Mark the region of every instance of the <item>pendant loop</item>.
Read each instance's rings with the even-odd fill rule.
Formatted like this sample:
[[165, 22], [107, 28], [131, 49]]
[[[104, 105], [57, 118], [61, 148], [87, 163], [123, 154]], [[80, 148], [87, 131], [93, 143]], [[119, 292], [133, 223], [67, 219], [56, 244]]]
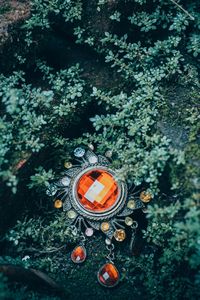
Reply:
[[115, 261], [115, 256], [114, 251], [113, 251], [115, 247], [113, 243], [109, 244], [111, 245], [106, 245], [106, 248], [109, 252], [107, 256], [105, 257], [107, 258], [109, 262], [113, 263], [114, 259]]
[[129, 247], [131, 254], [133, 251], [133, 249], [135, 245], [136, 237], [136, 233], [138, 226], [138, 222], [134, 220], [132, 226], [131, 224], [132, 234], [130, 243], [130, 247]]

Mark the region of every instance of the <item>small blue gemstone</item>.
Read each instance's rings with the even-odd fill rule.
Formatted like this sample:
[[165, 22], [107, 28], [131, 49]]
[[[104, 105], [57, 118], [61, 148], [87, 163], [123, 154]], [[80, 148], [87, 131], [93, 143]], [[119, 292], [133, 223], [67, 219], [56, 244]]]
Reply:
[[76, 148], [74, 151], [74, 155], [77, 157], [83, 157], [85, 153], [85, 149], [84, 149], [80, 147]]
[[46, 190], [46, 194], [49, 196], [54, 196], [56, 194], [57, 190], [58, 189], [54, 186], [56, 185], [50, 185], [48, 189]]

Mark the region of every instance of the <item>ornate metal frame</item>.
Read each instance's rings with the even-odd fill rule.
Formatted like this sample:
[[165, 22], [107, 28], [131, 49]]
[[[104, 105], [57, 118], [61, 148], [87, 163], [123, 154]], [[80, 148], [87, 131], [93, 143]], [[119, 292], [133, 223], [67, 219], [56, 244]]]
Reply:
[[[80, 149], [81, 155], [75, 155], [77, 160], [80, 164], [72, 166], [64, 172], [63, 176], [58, 181], [53, 184], [55, 189], [57, 190], [56, 199], [60, 198], [63, 202], [63, 210], [67, 212], [74, 211], [74, 217], [72, 218], [69, 217], [69, 221], [72, 224], [82, 223], [86, 228], [88, 223], [89, 226], [100, 231], [102, 222], [109, 222], [110, 228], [104, 232], [107, 236], [107, 237], [112, 238], [114, 231], [118, 228], [125, 228], [121, 223], [125, 222], [123, 218], [133, 213], [136, 209], [143, 208], [144, 206], [141, 200], [137, 197], [132, 200], [136, 204], [131, 209], [127, 204], [130, 199], [133, 199], [133, 196], [129, 190], [127, 185], [124, 181], [116, 179], [116, 172], [110, 168], [110, 163], [108, 159], [104, 156], [100, 155], [96, 155], [93, 151], [89, 150], [86, 151], [82, 148], [78, 148], [74, 150]], [[111, 208], [106, 211], [102, 212], [93, 212], [84, 208], [81, 204], [78, 197], [77, 192], [77, 185], [81, 177], [86, 173], [91, 170], [96, 170], [94, 169], [104, 170], [111, 174], [115, 179], [119, 189], [119, 195], [116, 201]], [[67, 183], [69, 180], [69, 184], [63, 185], [63, 179], [67, 178]]]
[[[114, 251], [114, 245], [112, 241], [113, 236], [117, 242], [123, 241], [126, 237], [125, 225], [130, 227], [132, 231], [130, 246], [131, 252], [135, 239], [135, 235], [138, 225], [137, 221], [130, 217], [134, 212], [135, 210], [144, 208], [143, 202], [146, 203], [150, 201], [151, 195], [145, 193], [140, 191], [134, 191], [134, 188], [129, 188], [125, 182], [117, 178], [117, 172], [110, 167], [110, 162], [105, 156], [97, 155], [91, 150], [86, 150], [83, 148], [79, 147], [74, 150], [74, 154], [78, 162], [79, 163], [73, 166], [70, 162], [65, 163], [66, 170], [57, 181], [50, 185], [46, 193], [50, 196], [55, 196], [54, 206], [60, 209], [63, 205], [63, 209], [66, 213], [66, 218], [68, 218], [68, 227], [69, 223], [73, 234], [76, 235], [79, 231], [80, 245], [82, 253], [81, 260], [76, 246], [71, 254], [72, 261], [77, 264], [84, 262], [87, 255], [85, 247], [86, 236], [89, 237], [93, 235], [94, 229], [101, 230], [106, 236], [105, 242], [106, 248], [109, 252], [106, 258], [107, 262], [100, 268], [97, 274], [98, 281], [102, 286], [109, 287], [113, 287], [119, 283], [119, 273], [113, 262], [115, 258]], [[93, 170], [100, 171], [104, 171], [111, 175], [117, 184], [118, 194], [113, 205], [102, 211], [98, 211], [86, 208], [81, 202], [78, 192], [79, 182], [83, 176]], [[97, 189], [95, 194], [95, 188], [99, 186], [104, 190], [106, 197], [108, 192], [105, 188], [107, 184], [101, 184], [101, 180], [97, 179], [89, 186], [84, 195], [84, 198], [88, 198], [92, 201], [98, 201], [98, 197], [95, 199], [96, 192], [99, 196], [101, 191]], [[110, 282], [104, 282], [100, 276], [105, 267], [109, 269], [109, 264], [112, 264], [116, 270], [115, 280]], [[91, 199], [86, 193], [94, 192]], [[105, 202], [109, 200], [114, 200], [111, 198], [103, 198]], [[113, 268], [109, 275], [107, 272], [107, 280], [112, 274]], [[140, 194], [138, 198], [138, 193]]]

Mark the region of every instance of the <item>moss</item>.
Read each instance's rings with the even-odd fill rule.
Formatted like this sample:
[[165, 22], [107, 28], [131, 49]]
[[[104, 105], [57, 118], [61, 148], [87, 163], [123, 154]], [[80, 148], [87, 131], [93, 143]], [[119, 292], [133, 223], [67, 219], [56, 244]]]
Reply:
[[165, 102], [161, 106], [160, 112], [161, 120], [158, 121], [158, 127], [164, 134], [170, 138], [174, 147], [183, 151], [185, 161], [185, 165], [176, 165], [172, 162], [170, 165], [170, 180], [172, 185], [178, 193], [183, 194], [191, 195], [192, 191], [197, 188], [195, 182], [198, 183], [199, 171], [199, 159], [200, 155], [199, 148], [199, 131], [198, 112], [197, 108], [199, 100], [199, 91], [198, 87], [191, 87], [191, 82], [188, 83], [186, 75], [185, 80], [186, 84], [184, 86], [181, 82], [171, 87], [165, 88]]
[[10, 4], [3, 4], [0, 8], [0, 15], [2, 15], [10, 11], [11, 9], [11, 8]]

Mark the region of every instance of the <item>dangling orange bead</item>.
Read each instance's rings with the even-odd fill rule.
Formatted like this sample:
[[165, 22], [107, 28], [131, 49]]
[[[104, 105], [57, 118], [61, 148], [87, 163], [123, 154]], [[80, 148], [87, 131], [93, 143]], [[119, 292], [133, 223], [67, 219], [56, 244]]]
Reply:
[[102, 266], [99, 271], [97, 276], [100, 284], [106, 287], [114, 287], [119, 281], [119, 273], [117, 269], [113, 263], [109, 262]]
[[86, 257], [86, 251], [85, 247], [81, 246], [76, 246], [78, 247], [75, 247], [71, 254], [71, 258], [74, 263], [81, 263], [85, 261]]

